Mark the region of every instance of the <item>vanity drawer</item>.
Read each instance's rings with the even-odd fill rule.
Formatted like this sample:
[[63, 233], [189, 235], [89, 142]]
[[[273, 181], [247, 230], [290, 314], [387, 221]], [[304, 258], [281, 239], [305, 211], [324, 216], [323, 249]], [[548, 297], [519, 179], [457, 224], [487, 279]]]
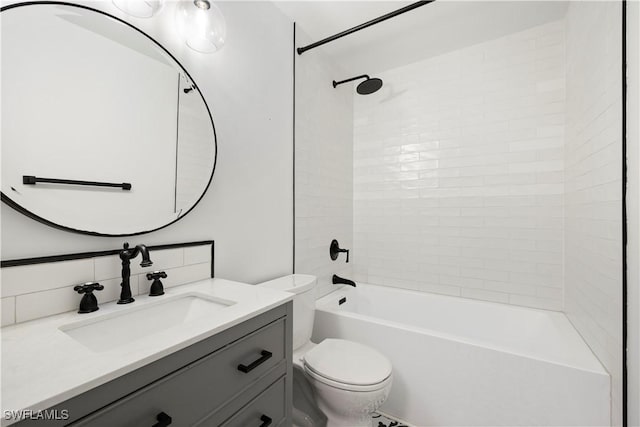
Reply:
[[198, 425], [198, 427], [253, 427], [268, 426], [275, 427], [279, 425], [285, 417], [286, 410], [285, 399], [285, 378], [280, 378], [277, 382], [273, 384], [250, 402], [229, 419], [221, 424], [213, 417]]
[[[259, 379], [279, 364], [283, 367], [285, 358], [286, 328], [285, 319], [280, 319], [244, 337], [125, 397], [77, 422], [73, 426], [85, 426], [151, 427], [157, 422], [156, 418], [162, 411], [173, 418], [172, 426], [189, 426], [194, 424], [251, 387]], [[246, 373], [238, 369], [239, 365], [244, 365]]]

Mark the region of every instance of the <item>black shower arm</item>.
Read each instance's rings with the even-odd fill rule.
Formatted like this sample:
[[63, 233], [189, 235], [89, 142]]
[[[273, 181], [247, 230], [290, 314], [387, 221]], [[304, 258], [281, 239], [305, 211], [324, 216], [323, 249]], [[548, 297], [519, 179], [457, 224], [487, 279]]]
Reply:
[[342, 81], [336, 82], [334, 79], [333, 83], [333, 87], [336, 88], [338, 85], [356, 80], [364, 78], [368, 80], [370, 79], [370, 76], [368, 75], [361, 75], [356, 77], [350, 78]]

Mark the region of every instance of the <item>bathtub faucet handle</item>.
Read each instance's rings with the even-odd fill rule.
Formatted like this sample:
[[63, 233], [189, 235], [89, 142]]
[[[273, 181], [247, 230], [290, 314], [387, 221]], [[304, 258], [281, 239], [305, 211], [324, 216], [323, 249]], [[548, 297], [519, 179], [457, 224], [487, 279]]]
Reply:
[[330, 255], [331, 259], [335, 261], [338, 257], [339, 253], [347, 252], [346, 253], [346, 261], [348, 264], [349, 260], [349, 249], [343, 249], [339, 247], [339, 242], [335, 239], [333, 239], [330, 245]]

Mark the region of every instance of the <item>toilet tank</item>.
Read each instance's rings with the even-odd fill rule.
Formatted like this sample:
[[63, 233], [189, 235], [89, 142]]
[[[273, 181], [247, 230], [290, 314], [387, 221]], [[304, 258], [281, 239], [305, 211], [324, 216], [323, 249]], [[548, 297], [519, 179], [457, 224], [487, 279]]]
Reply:
[[312, 275], [297, 274], [293, 274], [258, 284], [258, 286], [265, 286], [294, 294], [293, 303], [293, 350], [297, 349], [309, 342], [312, 334], [315, 310], [315, 294], [314, 289], [317, 282], [317, 277]]

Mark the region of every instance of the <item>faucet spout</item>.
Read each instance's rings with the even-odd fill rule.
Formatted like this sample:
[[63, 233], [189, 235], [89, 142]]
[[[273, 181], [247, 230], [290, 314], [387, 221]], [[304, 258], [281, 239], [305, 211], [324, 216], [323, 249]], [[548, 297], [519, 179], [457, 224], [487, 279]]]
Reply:
[[142, 267], [148, 267], [152, 265], [153, 265], [153, 263], [150, 258], [149, 256], [149, 252], [146, 246], [142, 244], [139, 245], [135, 247], [138, 249], [142, 257], [142, 261], [140, 265]]
[[332, 283], [335, 284], [343, 284], [351, 286], [356, 287], [356, 283], [354, 281], [340, 277], [334, 274], [332, 278]]
[[136, 246], [134, 249], [129, 249], [129, 245], [126, 241], [123, 246], [123, 250], [119, 251], [119, 256], [122, 262], [122, 273], [121, 292], [120, 297], [117, 303], [120, 304], [126, 304], [134, 302], [135, 300], [132, 296], [130, 285], [130, 261], [141, 253], [142, 255], [142, 261], [140, 265], [143, 267], [151, 266], [153, 263], [150, 259], [148, 250], [146, 246], [141, 244]]

